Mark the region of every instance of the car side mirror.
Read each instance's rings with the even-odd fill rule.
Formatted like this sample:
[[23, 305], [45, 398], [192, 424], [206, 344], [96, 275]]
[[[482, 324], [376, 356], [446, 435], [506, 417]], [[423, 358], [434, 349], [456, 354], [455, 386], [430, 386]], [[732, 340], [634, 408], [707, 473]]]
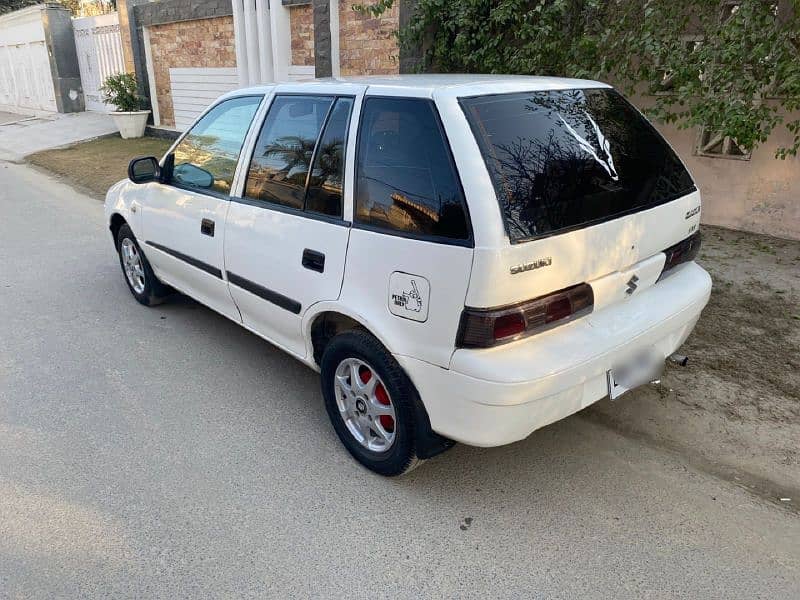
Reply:
[[128, 177], [133, 183], [140, 184], [160, 179], [160, 168], [158, 160], [154, 157], [139, 157], [134, 159], [129, 163], [128, 170]]

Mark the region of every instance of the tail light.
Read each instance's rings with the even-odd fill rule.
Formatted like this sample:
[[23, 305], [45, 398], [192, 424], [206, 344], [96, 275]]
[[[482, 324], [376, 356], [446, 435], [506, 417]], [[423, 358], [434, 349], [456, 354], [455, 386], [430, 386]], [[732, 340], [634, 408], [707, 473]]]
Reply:
[[466, 308], [462, 314], [456, 346], [464, 348], [486, 348], [525, 337], [564, 323], [591, 312], [594, 300], [593, 292], [590, 285], [583, 283], [532, 300], [508, 306], [491, 309], [480, 309]]
[[694, 260], [697, 256], [701, 246], [701, 234], [698, 230], [698, 232], [676, 244], [664, 250], [666, 258], [659, 280], [669, 271], [677, 265]]

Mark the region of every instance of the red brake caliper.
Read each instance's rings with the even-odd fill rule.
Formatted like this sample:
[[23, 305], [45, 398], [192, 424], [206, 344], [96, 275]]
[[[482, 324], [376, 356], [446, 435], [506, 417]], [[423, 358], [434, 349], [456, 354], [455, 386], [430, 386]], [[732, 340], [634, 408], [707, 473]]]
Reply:
[[[375, 395], [379, 403], [388, 407], [391, 403], [388, 394], [382, 384], [378, 383], [375, 390]], [[394, 419], [389, 415], [380, 415], [379, 418], [381, 425], [386, 431], [390, 433], [394, 431]], [[364, 368], [359, 371], [359, 376], [363, 384], [366, 383], [371, 379], [371, 370]]]

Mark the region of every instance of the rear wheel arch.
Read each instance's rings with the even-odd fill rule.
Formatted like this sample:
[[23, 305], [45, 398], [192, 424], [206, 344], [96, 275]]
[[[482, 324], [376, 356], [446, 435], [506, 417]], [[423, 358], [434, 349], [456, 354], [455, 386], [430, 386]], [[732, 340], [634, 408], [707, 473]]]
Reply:
[[362, 330], [379, 340], [384, 346], [388, 348], [382, 339], [358, 318], [352, 316], [336, 310], [322, 310], [310, 318], [310, 323], [308, 331], [308, 336], [312, 353], [312, 360], [317, 367], [321, 367], [321, 360], [325, 349], [335, 335], [352, 330]]
[[[312, 354], [312, 363], [321, 370], [322, 364], [322, 358], [328, 345], [339, 334], [351, 331], [360, 331], [373, 338], [391, 355], [391, 348], [382, 337], [360, 319], [331, 308], [327, 310], [321, 310], [310, 318], [308, 330]], [[403, 376], [413, 390], [412, 401], [416, 413], [415, 426], [415, 433], [417, 449], [417, 456], [421, 459], [430, 458], [452, 447], [454, 442], [434, 432], [431, 427], [429, 417], [423, 401], [420, 397], [415, 385], [409, 374], [407, 374], [398, 363], [397, 368], [403, 372]]]

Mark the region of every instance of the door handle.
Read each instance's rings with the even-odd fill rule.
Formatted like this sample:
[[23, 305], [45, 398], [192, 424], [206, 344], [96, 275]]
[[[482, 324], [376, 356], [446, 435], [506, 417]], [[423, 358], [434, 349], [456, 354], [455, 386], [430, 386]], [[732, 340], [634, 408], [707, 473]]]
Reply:
[[324, 254], [317, 251], [306, 248], [303, 252], [302, 259], [302, 266], [308, 269], [322, 273], [324, 272], [325, 256]]
[[207, 235], [213, 238], [215, 231], [215, 222], [212, 220], [203, 218], [201, 222], [201, 227], [200, 229], [202, 234]]

